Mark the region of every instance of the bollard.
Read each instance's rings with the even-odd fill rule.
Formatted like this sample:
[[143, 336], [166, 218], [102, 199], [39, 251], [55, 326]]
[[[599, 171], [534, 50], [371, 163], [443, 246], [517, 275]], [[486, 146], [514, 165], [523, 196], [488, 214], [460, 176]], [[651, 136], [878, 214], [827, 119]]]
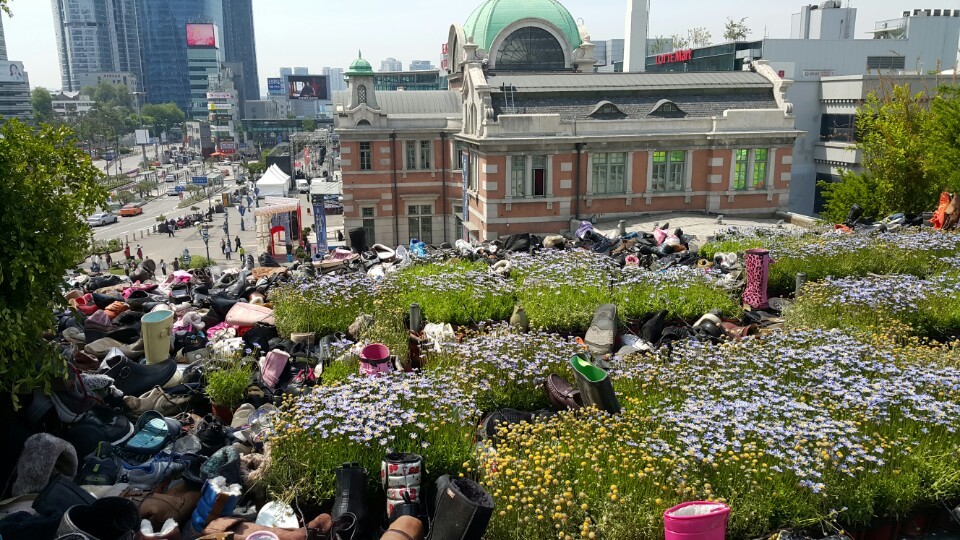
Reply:
[[619, 220], [617, 228], [618, 232], [618, 235], [622, 237], [626, 235], [626, 224], [625, 220]]
[[801, 272], [797, 273], [795, 283], [795, 296], [799, 296], [801, 290], [804, 284], [805, 285], [807, 281], [807, 277], [806, 273]]

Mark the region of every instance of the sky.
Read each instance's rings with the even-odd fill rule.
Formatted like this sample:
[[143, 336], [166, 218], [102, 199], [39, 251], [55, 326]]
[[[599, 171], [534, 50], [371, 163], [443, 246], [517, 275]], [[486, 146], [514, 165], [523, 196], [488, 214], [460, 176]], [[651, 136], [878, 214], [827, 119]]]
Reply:
[[[426, 59], [439, 66], [442, 44], [447, 40], [450, 24], [462, 23], [482, 0], [380, 0], [352, 1], [322, 0], [254, 0], [256, 40], [260, 86], [266, 88], [266, 77], [277, 76], [280, 67], [306, 67], [318, 74], [323, 66], [347, 68], [359, 52], [378, 70], [382, 59], [393, 57], [402, 60], [405, 70], [412, 59]], [[790, 15], [806, 2], [799, 0], [772, 0], [765, 2], [722, 0], [651, 0], [650, 37], [683, 33], [694, 27], [707, 27], [716, 43], [722, 41], [723, 24], [727, 17], [740, 18], [746, 16], [752, 39], [790, 37]], [[13, 19], [3, 15], [9, 60], [23, 61], [32, 85], [56, 89], [61, 87], [51, 0], [12, 0]], [[623, 38], [627, 0], [561, 0], [577, 21], [582, 20], [593, 41]], [[850, 5], [858, 8], [856, 36], [863, 39], [877, 20], [897, 18], [902, 11], [919, 7], [958, 7], [958, 0], [935, 2], [908, 2], [901, 0], [851, 0]]]

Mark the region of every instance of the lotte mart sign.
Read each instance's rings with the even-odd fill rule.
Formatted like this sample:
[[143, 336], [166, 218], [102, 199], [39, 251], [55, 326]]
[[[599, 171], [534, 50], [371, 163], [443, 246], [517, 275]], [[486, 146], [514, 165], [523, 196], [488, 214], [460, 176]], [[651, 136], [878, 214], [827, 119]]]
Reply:
[[692, 59], [693, 49], [686, 49], [684, 50], [675, 51], [671, 53], [661, 54], [656, 56], [656, 64], [658, 65], [690, 61]]

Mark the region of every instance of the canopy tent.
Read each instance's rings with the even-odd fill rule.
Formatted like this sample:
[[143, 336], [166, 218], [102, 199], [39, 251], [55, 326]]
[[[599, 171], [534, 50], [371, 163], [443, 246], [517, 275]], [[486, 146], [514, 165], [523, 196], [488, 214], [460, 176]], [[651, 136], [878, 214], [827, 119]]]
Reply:
[[268, 168], [256, 183], [256, 187], [260, 190], [258, 194], [259, 197], [275, 196], [276, 197], [285, 197], [289, 188], [290, 176], [285, 173], [275, 164]]

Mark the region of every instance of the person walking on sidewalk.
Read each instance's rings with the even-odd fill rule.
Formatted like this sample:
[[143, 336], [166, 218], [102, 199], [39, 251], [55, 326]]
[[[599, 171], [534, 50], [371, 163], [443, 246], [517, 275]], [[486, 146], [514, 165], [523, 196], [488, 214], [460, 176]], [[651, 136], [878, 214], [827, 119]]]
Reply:
[[129, 261], [131, 257], [131, 249], [128, 243], [127, 243], [123, 251], [125, 256], [125, 259]]
[[225, 239], [221, 239], [220, 247], [221, 247], [222, 254], [226, 255], [226, 250], [228, 245]]
[[237, 251], [240, 249], [241, 245], [241, 241], [238, 235], [235, 238], [235, 242], [236, 246], [235, 246], [234, 250]]
[[137, 249], [136, 254], [137, 252], [137, 258], [141, 261], [143, 261], [144, 258], [143, 255], [142, 247], [139, 245], [137, 245]]
[[160, 261], [159, 267], [160, 265], [161, 274], [165, 276], [167, 273], [167, 265], [163, 258]]
[[240, 260], [243, 261], [245, 256], [245, 251], [243, 247], [240, 247], [237, 251], [238, 255]]
[[231, 260], [231, 254], [232, 252], [231, 245], [228, 241], [225, 246], [224, 254], [225, 254], [227, 260]]
[[172, 264], [173, 271], [175, 272], [180, 270], [180, 262], [178, 257], [175, 257], [175, 258]]
[[108, 272], [112, 265], [112, 257], [110, 253], [106, 253], [105, 260]]

